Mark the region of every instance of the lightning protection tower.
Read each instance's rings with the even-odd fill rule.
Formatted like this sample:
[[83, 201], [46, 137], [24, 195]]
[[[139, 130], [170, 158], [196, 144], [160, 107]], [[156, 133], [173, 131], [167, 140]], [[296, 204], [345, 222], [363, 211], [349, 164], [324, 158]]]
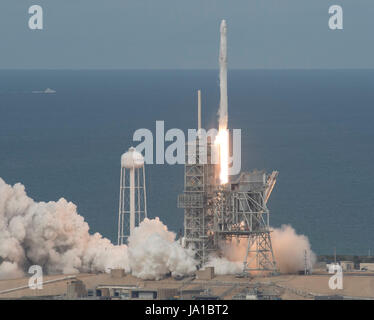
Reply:
[[147, 217], [146, 194], [145, 174], [144, 159], [141, 153], [137, 152], [135, 148], [131, 147], [127, 152], [122, 155], [121, 160], [120, 190], [119, 205], [118, 228], [118, 245], [121, 245], [127, 242], [128, 237], [132, 234], [135, 227], [139, 225], [142, 220]]
[[[217, 169], [212, 158], [214, 157], [212, 149], [212, 142], [210, 137], [203, 138], [203, 134], [200, 134], [201, 124], [201, 92], [199, 89], [198, 94], [198, 134], [195, 141], [189, 141], [186, 147], [185, 175], [184, 192], [178, 196], [178, 207], [184, 209], [184, 243], [185, 247], [193, 249], [195, 253], [195, 257], [200, 266], [207, 262], [209, 254], [217, 249], [214, 242], [214, 234], [212, 233], [214, 220], [213, 203], [214, 192], [216, 187], [216, 173]], [[191, 162], [189, 159], [195, 159]]]

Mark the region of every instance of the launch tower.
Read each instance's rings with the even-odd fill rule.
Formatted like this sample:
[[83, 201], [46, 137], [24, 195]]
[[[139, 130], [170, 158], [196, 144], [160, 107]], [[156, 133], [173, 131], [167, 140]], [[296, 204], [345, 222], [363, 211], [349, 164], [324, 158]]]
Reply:
[[[268, 200], [276, 182], [277, 170], [268, 175], [262, 171], [242, 172], [236, 180], [230, 182], [227, 175], [222, 178], [222, 163], [227, 164], [229, 148], [220, 149], [220, 159], [218, 164], [213, 161], [214, 140], [204, 139], [198, 134], [196, 140], [188, 143], [186, 150], [184, 192], [178, 198], [178, 208], [184, 208], [184, 247], [192, 248], [196, 254], [196, 258], [201, 266], [205, 264], [212, 253], [219, 255], [221, 245], [226, 242], [243, 242], [247, 245], [243, 261], [243, 273], [260, 272], [276, 273], [277, 269], [271, 242], [271, 232], [269, 224], [269, 211], [267, 207]], [[220, 28], [221, 33], [219, 58], [220, 68], [220, 91], [219, 130], [226, 130], [228, 122], [227, 75], [227, 25], [223, 19]], [[199, 89], [198, 96], [198, 129], [201, 130], [201, 93]], [[196, 159], [195, 163], [190, 161], [191, 157]], [[222, 150], [228, 151], [223, 154]], [[203, 157], [204, 161], [200, 161]]]

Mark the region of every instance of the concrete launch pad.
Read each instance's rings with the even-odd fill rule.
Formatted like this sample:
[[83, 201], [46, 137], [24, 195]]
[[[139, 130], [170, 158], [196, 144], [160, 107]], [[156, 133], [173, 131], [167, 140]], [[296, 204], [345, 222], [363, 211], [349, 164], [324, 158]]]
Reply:
[[[329, 290], [328, 282], [331, 275], [324, 272], [312, 275], [282, 275], [269, 277], [239, 278], [233, 275], [216, 276], [210, 280], [199, 280], [191, 277], [178, 280], [171, 277], [156, 281], [152, 280], [144, 280], [128, 275], [121, 277], [114, 277], [109, 274], [75, 274], [76, 279], [82, 281], [88, 291], [94, 291], [98, 289], [109, 288], [113, 290], [123, 289], [135, 291], [141, 294], [135, 297], [109, 296], [104, 294], [100, 297], [85, 296], [80, 299], [205, 299], [275, 299], [319, 299], [329, 296], [336, 296], [347, 299], [374, 299], [374, 274], [356, 272], [344, 274], [344, 290]], [[0, 299], [67, 299], [67, 289], [72, 280], [68, 280], [45, 284], [41, 290], [22, 289], [0, 295]], [[29, 278], [9, 280], [0, 280], [0, 291], [27, 286]], [[66, 275], [44, 276], [44, 282], [65, 277]], [[161, 293], [163, 292], [170, 292], [169, 296]]]

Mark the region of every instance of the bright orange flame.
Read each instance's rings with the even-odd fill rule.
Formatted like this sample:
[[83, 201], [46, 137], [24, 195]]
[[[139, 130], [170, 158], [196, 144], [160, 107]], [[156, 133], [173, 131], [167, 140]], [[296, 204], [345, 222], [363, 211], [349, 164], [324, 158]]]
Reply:
[[220, 180], [221, 184], [225, 184], [228, 183], [228, 179], [229, 155], [229, 136], [227, 128], [220, 128], [217, 136], [216, 139], [215, 143], [219, 145], [220, 165]]

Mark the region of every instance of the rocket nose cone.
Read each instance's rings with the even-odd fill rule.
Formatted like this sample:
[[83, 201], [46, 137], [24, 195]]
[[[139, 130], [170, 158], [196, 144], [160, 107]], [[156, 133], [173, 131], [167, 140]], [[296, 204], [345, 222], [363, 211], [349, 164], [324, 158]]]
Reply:
[[226, 32], [227, 27], [226, 20], [222, 20], [221, 22], [220, 29], [221, 33], [224, 32]]

